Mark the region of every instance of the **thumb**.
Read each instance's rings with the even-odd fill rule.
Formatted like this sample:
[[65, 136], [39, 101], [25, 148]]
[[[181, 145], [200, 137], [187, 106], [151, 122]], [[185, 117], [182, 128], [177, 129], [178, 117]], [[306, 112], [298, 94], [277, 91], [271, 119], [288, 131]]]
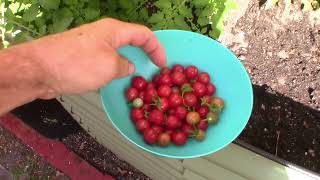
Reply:
[[117, 66], [116, 67], [116, 73], [115, 78], [120, 78], [125, 77], [131, 74], [135, 71], [135, 67], [134, 66], [129, 60], [118, 54], [116, 60], [117, 58], [116, 62]]

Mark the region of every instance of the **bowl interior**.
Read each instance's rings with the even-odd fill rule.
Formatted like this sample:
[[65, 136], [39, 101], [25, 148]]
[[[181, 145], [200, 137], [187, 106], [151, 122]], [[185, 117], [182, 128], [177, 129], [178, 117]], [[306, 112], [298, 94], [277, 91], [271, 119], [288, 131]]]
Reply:
[[[239, 135], [244, 128], [250, 116], [253, 103], [253, 99], [252, 86], [248, 75], [245, 69], [232, 52], [216, 41], [200, 34], [186, 31], [176, 30], [165, 30], [161, 31], [156, 31], [155, 34], [164, 47], [167, 53], [168, 67], [178, 63], [186, 66], [191, 64], [197, 66], [199, 70], [208, 72], [212, 78], [211, 82], [215, 84], [217, 88], [216, 95], [222, 97], [225, 101], [225, 107], [217, 124], [209, 127], [207, 131], [206, 139], [202, 142], [198, 142], [194, 140], [189, 140], [185, 146], [179, 147], [172, 145], [166, 148], [155, 146], [145, 144], [141, 135], [136, 131], [134, 126], [130, 119], [130, 109], [127, 104], [124, 94], [125, 89], [130, 85], [132, 76], [116, 80], [101, 88], [100, 92], [103, 105], [106, 113], [109, 118], [118, 131], [131, 142], [135, 144], [139, 147], [149, 152], [162, 156], [173, 158], [192, 158], [206, 155], [217, 151], [229, 144]], [[133, 62], [136, 67], [136, 71], [134, 75], [141, 75], [149, 81], [155, 73], [159, 72], [159, 68], [155, 66], [141, 49], [134, 47], [129, 46], [119, 49], [119, 52]]]

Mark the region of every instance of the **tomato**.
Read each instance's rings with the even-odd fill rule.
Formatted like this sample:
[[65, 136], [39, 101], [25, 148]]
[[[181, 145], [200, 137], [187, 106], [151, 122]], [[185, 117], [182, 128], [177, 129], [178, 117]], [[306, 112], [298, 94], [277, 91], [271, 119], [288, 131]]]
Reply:
[[161, 75], [157, 74], [153, 77], [152, 82], [155, 84], [159, 84], [160, 82], [160, 76]]
[[150, 83], [147, 83], [146, 87], [147, 91], [149, 89], [155, 89], [156, 85], [152, 82], [148, 82]]
[[145, 130], [150, 128], [150, 124], [149, 121], [148, 121], [144, 119], [139, 119], [136, 123], [136, 128], [139, 132], [143, 133]]
[[160, 101], [160, 110], [162, 110], [164, 112], [168, 110], [169, 108], [169, 102], [167, 98], [161, 98]]
[[192, 66], [188, 66], [184, 71], [184, 72], [188, 78], [192, 79], [195, 78], [198, 74], [198, 70], [195, 66], [191, 65]]
[[170, 115], [169, 115], [167, 119], [167, 127], [170, 129], [175, 129], [180, 128], [182, 124], [181, 120], [179, 120], [176, 116]]
[[213, 84], [209, 83], [207, 86], [207, 90], [206, 95], [211, 96], [216, 92], [216, 88]]
[[144, 101], [148, 103], [150, 103], [156, 100], [157, 95], [157, 91], [154, 89], [147, 89], [145, 95]]
[[205, 72], [200, 72], [202, 73], [199, 73], [197, 81], [204, 84], [208, 84], [210, 82], [210, 78], [209, 74]]
[[127, 89], [125, 94], [128, 101], [131, 101], [138, 97], [139, 93], [137, 89], [132, 87]]
[[165, 67], [161, 69], [160, 74], [162, 75], [166, 74], [170, 74], [171, 70], [167, 67]]
[[171, 88], [171, 92], [174, 93], [181, 94], [180, 88], [175, 86]]
[[147, 85], [147, 81], [141, 76], [135, 76], [134, 78], [133, 76], [132, 82], [132, 86], [135, 88], [140, 91], [144, 89]]
[[201, 120], [198, 125], [197, 127], [202, 130], [205, 131], [207, 130], [208, 126], [208, 121], [206, 120]]
[[193, 135], [194, 131], [194, 130], [192, 126], [188, 124], [184, 124], [182, 127], [182, 132], [183, 132], [189, 136]]
[[183, 106], [177, 106], [175, 109], [175, 116], [180, 119], [185, 119], [185, 118], [187, 114], [188, 113], [186, 108]]
[[186, 82], [187, 80], [185, 75], [181, 72], [173, 72], [171, 75], [171, 79], [173, 84], [176, 85], [180, 86]]
[[163, 132], [163, 128], [159, 126], [155, 125], [150, 128], [153, 129], [157, 135], [159, 135]]
[[188, 94], [187, 92], [184, 96], [184, 102], [187, 106], [191, 107], [196, 105], [197, 103], [197, 98], [195, 94], [190, 92]]
[[179, 64], [175, 64], [172, 69], [173, 72], [182, 72], [183, 74], [184, 68], [183, 66]]
[[152, 110], [152, 106], [149, 104], [144, 104], [142, 107], [142, 109], [146, 111], [146, 112], [150, 112]]
[[206, 118], [209, 111], [209, 110], [208, 106], [204, 105], [205, 106], [200, 106], [197, 110], [197, 111], [199, 114], [201, 118]]
[[195, 112], [189, 112], [186, 117], [186, 119], [187, 123], [191, 125], [195, 125], [199, 123], [200, 119], [200, 117], [199, 113]]
[[183, 132], [174, 132], [172, 135], [172, 141], [175, 145], [180, 146], [184, 145], [185, 143], [186, 145], [187, 139], [187, 135]]
[[140, 98], [135, 98], [132, 103], [134, 108], [139, 108], [143, 106], [143, 100]]
[[209, 124], [214, 124], [218, 121], [219, 117], [219, 116], [218, 112], [209, 112], [207, 116], [207, 120]]
[[206, 95], [202, 97], [201, 100], [201, 104], [204, 105], [210, 104], [211, 98], [211, 96]]
[[204, 131], [200, 129], [199, 129], [195, 137], [195, 139], [199, 141], [203, 141], [205, 138], [205, 131]]
[[168, 113], [170, 115], [175, 115], [176, 112], [175, 109], [169, 108]]
[[142, 99], [144, 101], [145, 101], [146, 93], [146, 91], [143, 91], [139, 92], [139, 93], [138, 97]]
[[139, 120], [139, 119], [143, 119], [144, 117], [144, 113], [143, 109], [139, 108], [134, 108], [131, 112], [131, 119], [135, 122]]
[[171, 129], [167, 129], [165, 132], [170, 135], [171, 138], [173, 136], [171, 135], [175, 132]]
[[170, 134], [166, 133], [163, 133], [159, 135], [158, 140], [158, 144], [163, 147], [165, 147], [169, 145], [171, 141], [171, 139]]
[[171, 93], [171, 88], [167, 85], [161, 85], [160, 87], [159, 85], [158, 91], [157, 91], [159, 96], [162, 97], [169, 97]]
[[161, 85], [167, 85], [171, 86], [172, 85], [172, 81], [170, 75], [168, 74], [164, 74], [160, 76], [159, 83]]
[[205, 95], [207, 91], [207, 89], [205, 85], [199, 82], [195, 82], [192, 86], [194, 94], [198, 97], [201, 97]]
[[157, 142], [158, 136], [154, 130], [150, 128], [151, 129], [146, 129], [143, 134], [144, 141], [148, 144], [155, 144]]
[[148, 117], [148, 120], [155, 125], [162, 125], [162, 124], [164, 121], [164, 114], [158, 109], [153, 109], [150, 113]]
[[181, 95], [180, 97], [180, 95], [176, 93], [172, 93], [169, 97], [169, 103], [170, 107], [175, 107], [179, 106], [183, 104], [183, 99]]
[[212, 97], [211, 100], [210, 104], [214, 104], [215, 105], [219, 108], [222, 109], [224, 106], [224, 100], [222, 98], [218, 97]]

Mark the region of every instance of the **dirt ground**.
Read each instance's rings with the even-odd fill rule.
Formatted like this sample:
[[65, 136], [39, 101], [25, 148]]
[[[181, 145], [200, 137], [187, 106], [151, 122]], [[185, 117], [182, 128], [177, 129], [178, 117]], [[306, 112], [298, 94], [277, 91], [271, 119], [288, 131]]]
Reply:
[[285, 10], [283, 6], [273, 9], [266, 10], [263, 4], [260, 8], [258, 2], [251, 2], [245, 14], [237, 23], [232, 32], [235, 38], [234, 43], [230, 43], [230, 47], [245, 66], [250, 75], [254, 87], [254, 109], [249, 122], [245, 129], [239, 138], [250, 144], [286, 160], [316, 172], [320, 172], [320, 138], [319, 134], [320, 130], [320, 14], [316, 20], [312, 14], [302, 12], [297, 4]]
[[44, 160], [36, 154], [28, 147], [22, 143], [12, 134], [5, 129], [0, 126], [0, 164], [9, 171], [10, 175], [15, 179], [20, 179], [25, 180], [23, 179], [34, 180], [43, 180], [47, 179], [54, 180], [67, 180], [70, 179], [61, 172], [56, 169], [50, 165]]

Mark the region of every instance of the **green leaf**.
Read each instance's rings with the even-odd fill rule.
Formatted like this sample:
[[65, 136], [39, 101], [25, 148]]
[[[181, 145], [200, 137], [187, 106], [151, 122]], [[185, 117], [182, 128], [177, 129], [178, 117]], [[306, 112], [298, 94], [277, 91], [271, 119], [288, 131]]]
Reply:
[[203, 7], [207, 5], [208, 5], [209, 1], [207, 0], [194, 0], [190, 2], [192, 3], [192, 4], [197, 7]]
[[173, 7], [172, 6], [171, 2], [168, 0], [160, 0], [154, 3], [155, 5], [156, 6], [161, 9], [165, 9]]
[[191, 8], [188, 8], [184, 5], [182, 5], [179, 9], [179, 13], [184, 16], [187, 17], [191, 18], [192, 17], [193, 17]]
[[32, 37], [26, 32], [21, 32], [17, 34], [16, 35], [13, 40], [13, 44], [18, 44], [24, 42], [25, 42], [32, 39]]
[[97, 19], [100, 15], [100, 11], [96, 9], [90, 8], [86, 8], [84, 11], [84, 16], [86, 21], [91, 21]]
[[87, 7], [93, 8], [98, 10], [100, 7], [100, 0], [91, 0], [88, 2], [88, 6]]
[[160, 13], [156, 13], [154, 14], [148, 19], [148, 23], [156, 23], [162, 21], [164, 17], [164, 14]]
[[40, 27], [38, 33], [39, 31], [40, 35], [45, 35], [47, 31], [47, 29], [46, 25], [44, 25]]
[[149, 16], [148, 15], [148, 10], [146, 8], [142, 8], [139, 12], [139, 16], [142, 20], [146, 20]]
[[37, 18], [35, 21], [35, 25], [39, 28], [45, 25], [46, 22], [44, 18], [40, 17], [42, 18]]
[[5, 30], [6, 32], [10, 32], [14, 29], [14, 25], [11, 23], [7, 23], [5, 26]]
[[207, 17], [213, 15], [214, 11], [214, 8], [212, 6], [208, 6], [205, 8], [201, 11], [200, 10], [199, 16], [202, 17]]
[[133, 2], [130, 0], [119, 0], [118, 2], [121, 8], [126, 9], [131, 9], [135, 7]]
[[206, 26], [205, 28], [202, 28], [201, 30], [202, 35], [203, 34], [207, 33], [208, 29]]
[[72, 12], [67, 8], [61, 8], [63, 9], [59, 9], [55, 14], [53, 18], [53, 24], [49, 28], [50, 33], [55, 33], [62, 32], [68, 28], [71, 25], [73, 18]]
[[197, 21], [200, 26], [204, 26], [208, 24], [209, 23], [209, 19], [206, 17], [199, 17]]
[[185, 23], [184, 16], [178, 15], [180, 16], [176, 16], [174, 19], [174, 22], [176, 26], [178, 29], [182, 29], [185, 30], [190, 29], [190, 28], [186, 22]]
[[25, 12], [22, 17], [24, 21], [29, 22], [30, 22], [36, 19], [37, 16], [39, 12], [39, 6], [36, 4], [34, 4], [30, 6]]
[[39, 0], [39, 2], [42, 8], [43, 6], [43, 8], [48, 10], [53, 9], [58, 9], [58, 8], [60, 4], [60, 0]]
[[70, 5], [68, 6], [76, 5], [78, 2], [78, 0], [62, 0], [63, 4]]

